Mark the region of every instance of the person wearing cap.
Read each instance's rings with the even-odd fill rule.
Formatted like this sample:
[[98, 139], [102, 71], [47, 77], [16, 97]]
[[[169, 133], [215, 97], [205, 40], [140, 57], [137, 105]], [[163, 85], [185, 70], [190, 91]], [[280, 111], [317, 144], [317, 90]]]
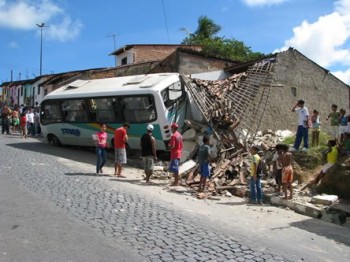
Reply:
[[151, 176], [152, 176], [154, 165], [154, 161], [156, 161], [157, 160], [156, 151], [155, 139], [152, 134], [154, 127], [153, 125], [149, 124], [147, 127], [147, 132], [142, 136], [140, 141], [141, 149], [141, 154], [143, 158], [143, 162], [145, 174], [146, 175], [145, 179], [146, 183], [148, 183]]
[[169, 171], [173, 173], [174, 175], [174, 182], [170, 185], [173, 186], [178, 186], [179, 184], [179, 166], [183, 148], [183, 140], [182, 136], [178, 131], [178, 124], [174, 122], [171, 126], [172, 135], [170, 139], [169, 146], [171, 153], [170, 158], [170, 162]]
[[129, 123], [124, 123], [123, 126], [115, 130], [114, 137], [115, 158], [115, 171], [114, 175], [121, 178], [125, 178], [126, 177], [121, 174], [122, 170], [122, 165], [127, 163], [126, 144], [128, 140], [127, 131], [130, 127]]

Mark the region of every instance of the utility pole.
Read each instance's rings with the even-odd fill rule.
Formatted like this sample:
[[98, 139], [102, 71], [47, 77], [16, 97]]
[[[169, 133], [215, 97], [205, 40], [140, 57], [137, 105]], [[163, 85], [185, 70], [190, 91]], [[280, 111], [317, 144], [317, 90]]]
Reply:
[[41, 35], [40, 48], [40, 77], [42, 74], [42, 57], [43, 41], [43, 28], [45, 27], [45, 23], [39, 23], [41, 24], [36, 24], [40, 29], [41, 33], [40, 31]]

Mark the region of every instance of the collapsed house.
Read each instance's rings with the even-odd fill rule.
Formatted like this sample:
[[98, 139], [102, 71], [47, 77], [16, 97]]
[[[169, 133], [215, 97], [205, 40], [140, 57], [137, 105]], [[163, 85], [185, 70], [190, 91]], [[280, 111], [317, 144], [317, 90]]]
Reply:
[[[196, 131], [197, 136], [184, 133], [185, 139], [200, 142], [198, 138], [205, 133], [211, 134], [216, 148], [214, 171], [209, 182], [209, 192], [215, 194], [226, 189], [237, 190], [237, 185], [245, 183], [245, 178], [249, 164], [247, 157], [249, 147], [253, 144], [259, 144], [266, 153], [284, 138], [283, 132], [276, 133], [277, 130], [295, 130], [296, 124], [296, 115], [290, 110], [297, 100], [301, 99], [305, 100], [310, 112], [316, 107], [321, 113], [321, 118], [328, 113], [331, 104], [336, 103], [342, 108], [349, 108], [349, 87], [324, 69], [294, 49], [290, 48], [286, 51], [272, 55], [258, 61], [254, 61], [230, 67], [228, 71], [232, 72], [231, 76], [222, 80], [204, 80], [189, 76], [183, 76], [183, 80], [186, 84], [191, 99], [201, 113], [194, 121], [187, 121], [187, 126]], [[194, 167], [188, 175], [188, 184], [195, 188], [199, 180], [192, 177], [195, 172]], [[233, 194], [241, 196], [245, 195], [245, 186]], [[270, 159], [273, 153], [269, 152], [264, 158]], [[198, 145], [189, 155], [195, 155]], [[291, 136], [291, 131], [286, 133]]]

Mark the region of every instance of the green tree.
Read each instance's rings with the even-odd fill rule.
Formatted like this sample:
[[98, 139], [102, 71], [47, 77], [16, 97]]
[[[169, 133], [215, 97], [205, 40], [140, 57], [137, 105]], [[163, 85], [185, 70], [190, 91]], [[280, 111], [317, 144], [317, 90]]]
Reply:
[[212, 56], [239, 61], [247, 61], [256, 59], [260, 58], [264, 56], [264, 54], [257, 52], [253, 52], [250, 47], [246, 46], [244, 42], [233, 39], [229, 39], [222, 37], [217, 36], [217, 33], [221, 30], [221, 26], [216, 24], [213, 20], [205, 16], [200, 16], [198, 20], [198, 27], [194, 33], [188, 33], [188, 35], [182, 42], [182, 44], [193, 45], [202, 45], [202, 52], [208, 56]]

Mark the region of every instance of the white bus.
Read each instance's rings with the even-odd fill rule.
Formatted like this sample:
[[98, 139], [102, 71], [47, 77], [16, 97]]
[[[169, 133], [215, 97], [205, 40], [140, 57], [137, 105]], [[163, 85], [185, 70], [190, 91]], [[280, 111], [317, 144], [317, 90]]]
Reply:
[[156, 139], [157, 150], [167, 150], [167, 144], [171, 136], [170, 123], [175, 122], [182, 126], [188, 110], [187, 105], [188, 101], [183, 81], [178, 73], [164, 73], [162, 74], [153, 74], [90, 80], [78, 80], [61, 87], [45, 96], [41, 103], [41, 114], [40, 121], [43, 135], [48, 142], [55, 145], [66, 145], [93, 146], [92, 134], [98, 131], [101, 123], [106, 123], [109, 142], [113, 146], [114, 133], [115, 129], [121, 126], [124, 122], [128, 122], [130, 126], [128, 133], [129, 138], [128, 145], [131, 149], [140, 149], [140, 137], [145, 133], [147, 124], [154, 124], [153, 134]]

